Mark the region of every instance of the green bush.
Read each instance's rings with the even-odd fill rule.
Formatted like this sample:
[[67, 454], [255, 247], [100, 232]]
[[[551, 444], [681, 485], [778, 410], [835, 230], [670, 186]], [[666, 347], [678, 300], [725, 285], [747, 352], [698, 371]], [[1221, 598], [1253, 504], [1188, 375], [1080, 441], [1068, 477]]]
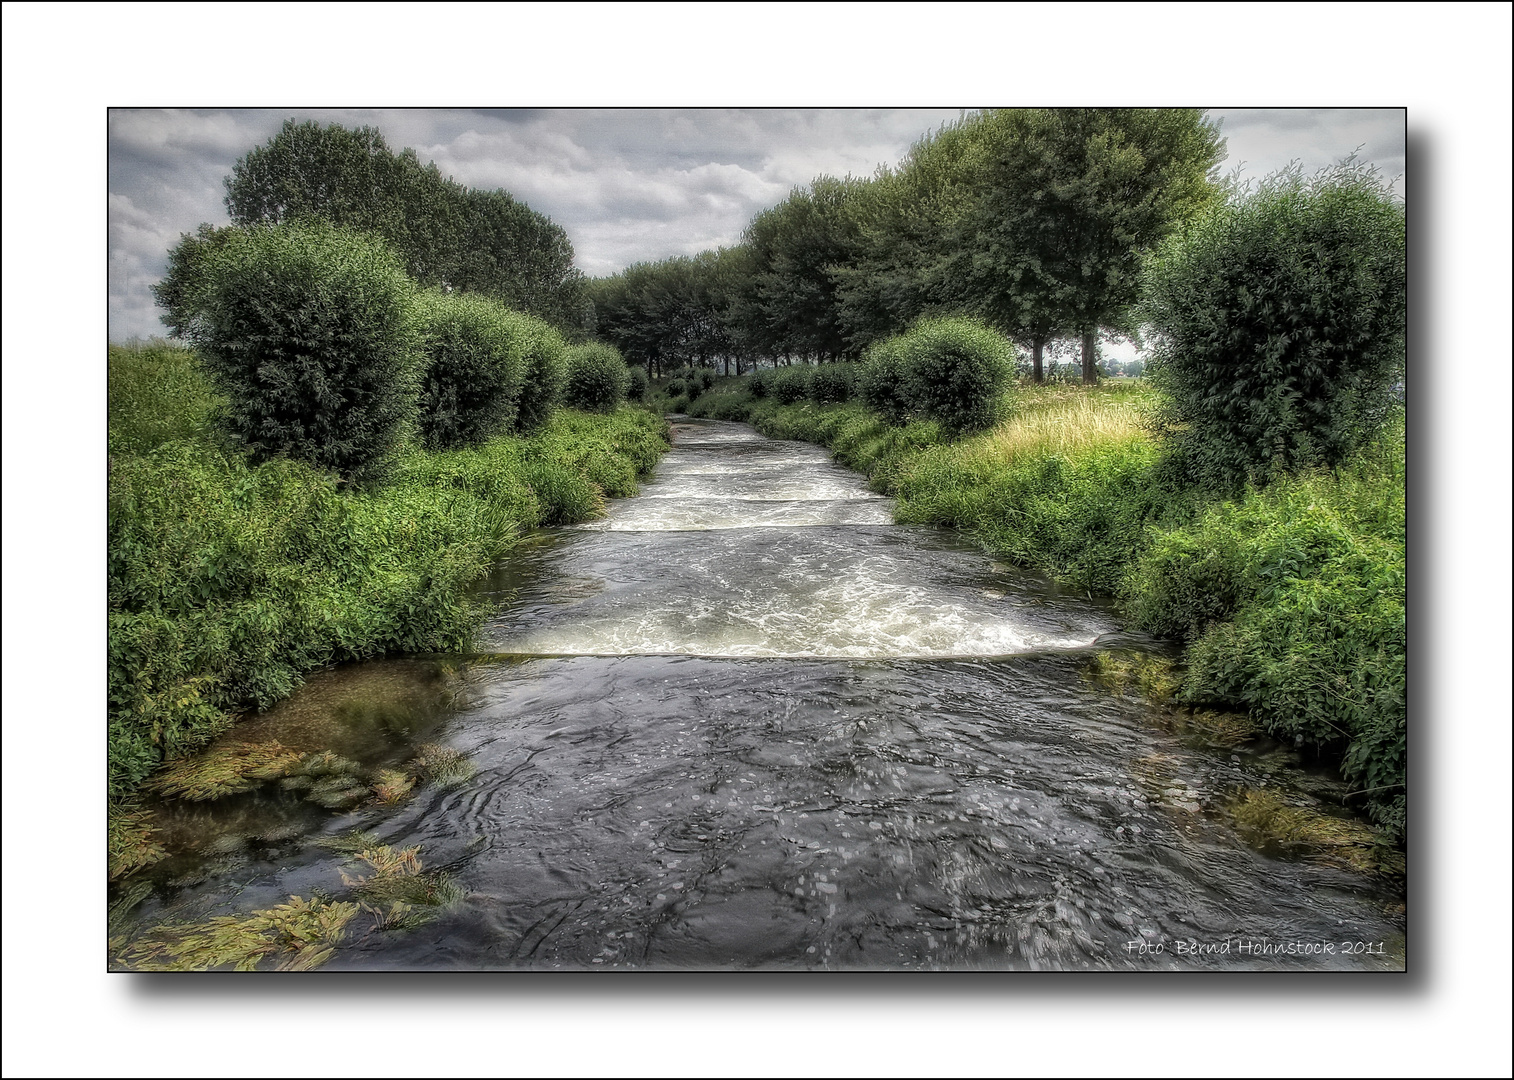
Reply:
[[906, 353], [901, 335], [874, 342], [865, 353], [863, 367], [859, 380], [860, 397], [868, 407], [882, 416], [892, 425], [902, 425], [908, 422], [910, 409], [905, 392]]
[[967, 432], [990, 428], [999, 417], [1001, 400], [1009, 385], [1014, 368], [1014, 347], [1001, 334], [974, 320], [959, 317], [925, 318], [904, 335], [902, 343], [904, 370], [902, 394], [912, 413], [938, 421], [952, 431]]
[[420, 362], [413, 317], [414, 288], [392, 253], [379, 240], [328, 225], [306, 224], [238, 230], [201, 258], [201, 276], [185, 304], [196, 312], [187, 331], [228, 404], [224, 415], [227, 431], [259, 460], [283, 454], [355, 480], [379, 473], [414, 419]]
[[422, 347], [428, 362], [420, 384], [418, 428], [424, 445], [442, 449], [478, 444], [513, 425], [524, 373], [527, 330], [521, 319], [494, 300], [473, 294], [429, 292], [422, 295], [417, 308]]
[[605, 413], [613, 412], [626, 397], [631, 381], [630, 371], [618, 349], [601, 343], [590, 343], [570, 348], [567, 354], [567, 375], [564, 393], [564, 403], [573, 408], [594, 412]]
[[748, 391], [754, 399], [759, 400], [768, 397], [771, 393], [776, 369], [758, 369], [751, 374], [747, 385]]
[[170, 440], [206, 437], [212, 430], [217, 411], [224, 407], [224, 400], [216, 393], [196, 354], [189, 348], [167, 341], [157, 341], [108, 346], [107, 372], [108, 449], [113, 454], [147, 452]]
[[683, 396], [686, 392], [686, 386], [683, 379], [675, 377], [665, 384], [664, 391], [669, 397], [678, 397]]
[[1191, 229], [1163, 243], [1146, 267], [1143, 318], [1157, 330], [1157, 346], [1149, 373], [1170, 398], [1169, 420], [1178, 461], [1191, 479], [1221, 490], [1304, 466], [1337, 464], [1376, 433], [1396, 407], [1395, 389], [1404, 377], [1405, 291], [1405, 220], [1402, 206], [1371, 169], [1348, 162], [1305, 179], [1296, 165], [1267, 179], [1257, 191], [1240, 191]]
[[786, 405], [793, 404], [802, 400], [809, 396], [810, 378], [810, 369], [805, 366], [791, 366], [775, 369], [770, 381], [771, 395], [778, 403]]
[[837, 404], [845, 402], [850, 399], [853, 393], [856, 373], [856, 365], [849, 363], [821, 364], [812, 370], [810, 378], [809, 397], [820, 404]]
[[559, 332], [539, 318], [514, 312], [514, 317], [522, 323], [525, 342], [525, 367], [522, 387], [517, 403], [516, 430], [528, 434], [540, 429], [550, 420], [553, 411], [562, 400], [567, 374], [567, 346]]
[[629, 381], [626, 398], [633, 403], [644, 402], [650, 385], [650, 381], [644, 368], [637, 366], [631, 366], [627, 368]]

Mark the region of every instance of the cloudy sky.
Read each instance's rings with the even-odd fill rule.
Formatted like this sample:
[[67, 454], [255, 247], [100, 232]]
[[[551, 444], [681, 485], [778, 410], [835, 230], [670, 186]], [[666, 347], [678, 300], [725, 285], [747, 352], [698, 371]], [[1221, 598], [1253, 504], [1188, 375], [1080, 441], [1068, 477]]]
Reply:
[[[960, 115], [960, 109], [122, 109], [110, 110], [108, 122], [109, 336], [114, 341], [163, 333], [149, 287], [165, 271], [167, 250], [201, 222], [226, 223], [223, 180], [236, 160], [274, 136], [285, 118], [379, 128], [394, 151], [408, 146], [460, 182], [479, 188], [503, 188], [566, 228], [581, 270], [592, 276], [614, 273], [629, 264], [733, 244], [754, 215], [821, 174], [868, 176], [881, 164], [894, 165], [921, 136]], [[1213, 109], [1228, 143], [1224, 172], [1243, 166], [1243, 176], [1260, 177], [1296, 159], [1310, 172], [1357, 151], [1391, 178], [1404, 173], [1405, 129], [1403, 109], [1304, 109]]]

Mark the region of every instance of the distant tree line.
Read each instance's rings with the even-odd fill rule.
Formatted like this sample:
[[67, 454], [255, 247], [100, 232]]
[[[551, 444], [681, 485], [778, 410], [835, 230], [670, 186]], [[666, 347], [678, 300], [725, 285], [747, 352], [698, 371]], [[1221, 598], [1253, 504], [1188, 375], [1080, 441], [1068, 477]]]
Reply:
[[1011, 109], [971, 115], [918, 142], [900, 164], [869, 179], [820, 177], [753, 219], [736, 247], [630, 266], [623, 273], [589, 282], [599, 334], [654, 376], [686, 365], [735, 367], [737, 374], [762, 362], [858, 360], [872, 343], [897, 335], [925, 316], [966, 315], [982, 321], [1030, 350], [1032, 377], [1043, 378], [1043, 350], [1052, 341], [1071, 337], [1082, 344], [1082, 379], [1094, 382], [1100, 332], [1130, 332], [1146, 253], [1223, 196], [1211, 174], [1223, 156], [1223, 139], [1201, 109]]

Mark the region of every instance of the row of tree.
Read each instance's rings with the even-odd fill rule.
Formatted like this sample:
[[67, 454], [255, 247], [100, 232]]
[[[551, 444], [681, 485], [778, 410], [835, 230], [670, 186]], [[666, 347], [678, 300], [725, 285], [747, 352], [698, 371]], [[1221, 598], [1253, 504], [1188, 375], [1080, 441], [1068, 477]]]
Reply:
[[434, 163], [421, 164], [413, 149], [393, 153], [378, 130], [368, 127], [354, 129], [290, 120], [266, 143], [236, 162], [225, 182], [231, 226], [202, 225], [170, 251], [168, 273], [154, 291], [167, 312], [163, 320], [177, 336], [187, 332], [183, 297], [196, 279], [198, 264], [240, 228], [315, 220], [380, 237], [398, 254], [407, 276], [424, 287], [481, 294], [550, 323], [571, 340], [582, 340], [592, 328], [593, 316], [582, 273], [573, 266], [574, 252], [565, 230], [502, 190], [472, 189], [442, 175]]
[[281, 456], [302, 460], [352, 481], [378, 478], [413, 432], [420, 445], [441, 450], [474, 446], [502, 433], [526, 434], [546, 424], [557, 404], [613, 413], [631, 386], [631, 371], [616, 350], [599, 342], [570, 347], [550, 324], [479, 293], [418, 289], [389, 245], [375, 235], [308, 219], [284, 225], [257, 225], [235, 230], [197, 263], [195, 281], [179, 299], [187, 335], [226, 402], [216, 420], [226, 435], [255, 461]]
[[1041, 379], [1044, 346], [1061, 337], [1081, 338], [1084, 379], [1094, 381], [1100, 332], [1131, 332], [1143, 257], [1151, 248], [1218, 201], [1223, 191], [1212, 174], [1225, 153], [1218, 129], [1199, 109], [1010, 109], [971, 115], [919, 142], [899, 165], [868, 179], [821, 177], [755, 218], [736, 247], [633, 266], [620, 274], [590, 283], [600, 335], [653, 373], [687, 364], [734, 363], [738, 371], [762, 359], [855, 360], [873, 342], [890, 337], [927, 315], [969, 314], [1030, 348], [1034, 377]]

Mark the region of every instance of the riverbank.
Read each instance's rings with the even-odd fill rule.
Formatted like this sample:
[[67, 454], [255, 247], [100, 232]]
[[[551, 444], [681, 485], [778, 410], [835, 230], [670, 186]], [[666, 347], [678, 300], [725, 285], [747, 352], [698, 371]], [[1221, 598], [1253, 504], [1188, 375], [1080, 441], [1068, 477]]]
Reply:
[[769, 398], [754, 399], [734, 380], [686, 405], [692, 416], [748, 421], [766, 435], [826, 445], [840, 463], [867, 475], [874, 489], [895, 497], [898, 521], [951, 526], [1007, 561], [1051, 574], [1066, 585], [1116, 596], [1130, 625], [1184, 641], [1184, 669], [1174, 695], [1179, 702], [1245, 711], [1268, 733], [1338, 765], [1351, 786], [1350, 805], [1366, 810], [1388, 840], [1404, 843], [1406, 818], [1405, 432], [1402, 423], [1337, 470], [1298, 474], [1229, 500], [1208, 497], [1172, 481], [1161, 468], [1162, 450], [1143, 422], [1158, 400], [1146, 384], [1122, 380], [1095, 387], [1021, 386], [1006, 419], [980, 435], [953, 441], [933, 422], [894, 427], [858, 403], [780, 405]]
[[118, 808], [166, 758], [192, 753], [229, 728], [241, 710], [267, 707], [288, 695], [308, 672], [340, 663], [394, 653], [424, 653], [467, 649], [487, 612], [468, 592], [485, 570], [535, 527], [588, 520], [603, 512], [605, 497], [631, 495], [667, 446], [667, 423], [643, 410], [626, 407], [607, 417], [562, 409], [530, 437], [501, 436], [473, 449], [434, 453], [407, 446], [382, 484], [351, 488], [322, 470], [279, 458], [256, 466], [218, 441], [212, 422], [217, 400], [191, 352], [168, 345], [110, 349], [108, 525], [108, 785]]

